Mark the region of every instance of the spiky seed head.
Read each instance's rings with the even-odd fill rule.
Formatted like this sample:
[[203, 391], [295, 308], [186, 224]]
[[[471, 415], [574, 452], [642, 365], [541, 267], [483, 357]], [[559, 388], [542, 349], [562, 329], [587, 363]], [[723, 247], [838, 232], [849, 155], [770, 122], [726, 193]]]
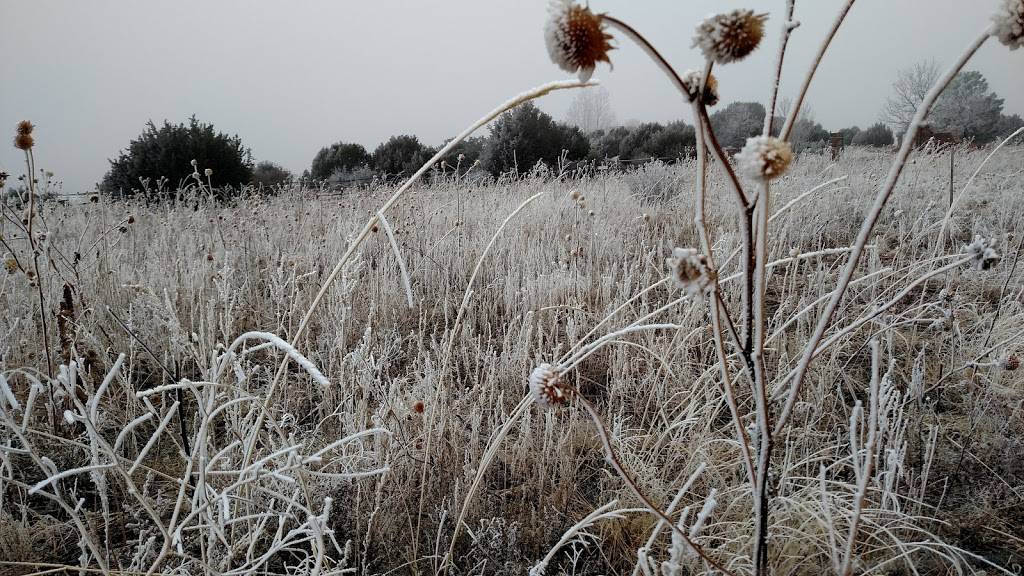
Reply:
[[766, 14], [756, 14], [751, 10], [738, 9], [727, 13], [710, 16], [697, 27], [693, 45], [700, 48], [707, 59], [719, 64], [725, 64], [743, 59], [757, 48], [764, 35], [764, 23], [767, 18]]
[[772, 137], [761, 136], [748, 138], [744, 147], [736, 156], [740, 171], [755, 180], [766, 181], [776, 178], [784, 173], [792, 162], [793, 156], [790, 145], [785, 141]]
[[33, 124], [27, 120], [22, 120], [17, 125], [14, 143], [15, 148], [25, 151], [32, 149], [34, 145], [34, 139], [32, 134], [34, 129]]
[[536, 367], [529, 376], [529, 387], [531, 395], [536, 403], [545, 408], [549, 408], [567, 405], [571, 396], [569, 388], [563, 384], [555, 367], [550, 364], [544, 363]]
[[1024, 46], [1024, 0], [1003, 0], [992, 17], [993, 24], [991, 34], [997, 38], [1003, 44], [1014, 50]]
[[609, 42], [612, 36], [606, 32], [602, 15], [593, 13], [588, 7], [581, 6], [570, 0], [552, 0], [549, 6], [549, 18], [546, 24], [544, 34], [549, 55], [552, 61], [562, 69], [571, 73], [578, 73], [582, 82], [588, 80], [599, 62], [611, 63], [607, 53], [613, 48]]
[[[684, 86], [689, 96], [691, 102], [697, 99], [704, 74], [695, 70], [688, 70], [681, 78]], [[703, 91], [702, 103], [706, 106], [713, 106], [717, 104], [719, 99], [717, 88], [717, 79], [712, 75], [708, 75], [707, 81]]]
[[987, 270], [1000, 260], [1000, 256], [994, 249], [994, 240], [985, 239], [979, 235], [975, 235], [974, 240], [969, 244], [964, 246], [963, 250], [970, 259], [969, 264], [976, 270]]
[[4, 262], [4, 267], [8, 274], [14, 274], [17, 270], [17, 261], [12, 257], [7, 257]]
[[1010, 354], [1003, 360], [1002, 365], [1002, 369], [1009, 371], [1014, 371], [1018, 369], [1020, 365], [1020, 361], [1018, 357], [1014, 354]]
[[705, 256], [695, 249], [678, 247], [673, 250], [672, 256], [666, 258], [666, 264], [670, 270], [670, 277], [675, 285], [686, 292], [692, 298], [699, 298], [712, 287], [717, 276], [715, 271], [711, 269]]

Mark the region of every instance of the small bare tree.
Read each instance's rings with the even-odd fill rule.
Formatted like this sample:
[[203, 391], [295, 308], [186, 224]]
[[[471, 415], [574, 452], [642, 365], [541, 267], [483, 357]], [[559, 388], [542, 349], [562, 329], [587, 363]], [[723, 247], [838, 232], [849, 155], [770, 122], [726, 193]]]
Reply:
[[566, 119], [568, 123], [576, 126], [586, 133], [591, 133], [595, 131], [609, 128], [615, 125], [616, 117], [611, 105], [610, 93], [603, 86], [594, 89], [578, 91], [567, 112]]
[[887, 100], [882, 112], [881, 120], [892, 127], [898, 135], [904, 133], [927, 94], [940, 76], [940, 69], [934, 60], [924, 60], [898, 72], [896, 80], [893, 85], [893, 92]]

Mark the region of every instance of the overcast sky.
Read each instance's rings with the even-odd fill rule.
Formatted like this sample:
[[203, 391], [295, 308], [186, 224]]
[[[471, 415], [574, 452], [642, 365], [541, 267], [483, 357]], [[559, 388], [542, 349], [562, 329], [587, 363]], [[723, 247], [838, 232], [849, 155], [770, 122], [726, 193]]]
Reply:
[[[37, 166], [54, 171], [69, 192], [90, 188], [104, 175], [108, 160], [140, 133], [147, 120], [182, 122], [191, 114], [225, 132], [239, 135], [258, 160], [272, 160], [298, 173], [307, 168], [318, 148], [339, 140], [360, 142], [370, 150], [393, 134], [410, 133], [435, 146], [508, 97], [540, 83], [566, 76], [549, 61], [542, 41], [547, 0], [146, 0], [0, 0], [0, 129], [9, 143], [18, 120], [29, 119], [37, 124]], [[986, 25], [997, 0], [859, 0], [854, 7], [817, 76], [808, 99], [818, 121], [831, 130], [855, 124], [863, 127], [876, 121], [897, 70], [932, 57], [944, 68]], [[707, 14], [735, 7], [751, 7], [771, 14], [766, 41], [750, 59], [718, 69], [722, 101], [766, 100], [784, 0], [591, 0], [592, 9], [611, 13], [642, 31], [681, 72], [700, 63], [699, 52], [691, 48], [692, 28]], [[603, 65], [595, 75], [609, 89], [618, 120], [662, 121], [691, 118], [675, 92], [636, 46], [620, 39], [613, 54], [614, 71]], [[791, 41], [781, 94], [791, 96], [842, 0], [797, 0], [798, 27]], [[1005, 113], [1024, 113], [1024, 50], [1013, 52], [991, 39], [968, 66], [984, 73], [992, 89], [1006, 100]], [[13, 174], [23, 173], [23, 161], [11, 144], [0, 145], [0, 167]], [[563, 118], [571, 97], [562, 92], [538, 103], [556, 118]]]

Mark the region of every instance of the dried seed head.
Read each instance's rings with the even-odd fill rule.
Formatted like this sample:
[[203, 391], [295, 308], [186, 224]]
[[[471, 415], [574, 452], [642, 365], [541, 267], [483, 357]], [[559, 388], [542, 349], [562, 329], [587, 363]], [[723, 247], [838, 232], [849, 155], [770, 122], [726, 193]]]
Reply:
[[33, 125], [29, 120], [24, 120], [17, 123], [16, 135], [14, 141], [14, 146], [18, 149], [25, 151], [30, 150], [34, 145], [34, 139], [32, 134], [34, 129]]
[[421, 414], [424, 412], [425, 408], [424, 402], [418, 399], [412, 406], [412, 410], [416, 413]]
[[997, 38], [1003, 44], [1014, 50], [1024, 46], [1024, 0], [1003, 0], [996, 12], [992, 17], [993, 24], [991, 34]]
[[0, 171], [0, 188], [2, 188], [6, 183], [7, 178], [10, 177], [8, 173], [4, 171]]
[[970, 259], [969, 264], [976, 270], [987, 270], [1000, 260], [1000, 255], [993, 249], [994, 240], [987, 240], [978, 235], [976, 235], [971, 243], [963, 247], [963, 252], [965, 252]]
[[608, 41], [613, 37], [606, 33], [602, 15], [592, 13], [589, 8], [575, 4], [572, 0], [552, 0], [549, 6], [549, 18], [545, 27], [545, 39], [549, 55], [552, 61], [562, 69], [571, 73], [578, 73], [582, 81], [589, 80], [598, 62], [610, 63], [608, 52], [613, 48]]
[[1020, 361], [1018, 357], [1014, 354], [1010, 354], [1003, 360], [1002, 365], [1002, 369], [1009, 371], [1013, 371], [1018, 369], [1020, 365]]
[[676, 248], [673, 251], [672, 256], [665, 259], [670, 271], [672, 281], [692, 298], [700, 298], [704, 292], [711, 288], [716, 278], [716, 272], [709, 267], [705, 256], [695, 249]]
[[707, 59], [719, 64], [725, 64], [743, 59], [757, 48], [764, 34], [764, 23], [767, 18], [765, 14], [757, 15], [751, 10], [735, 10], [729, 13], [710, 16], [697, 27], [693, 45], [700, 48]]
[[213, 170], [209, 168], [206, 168], [204, 171], [204, 175], [209, 178], [213, 174]]
[[761, 136], [747, 139], [746, 144], [740, 153], [735, 156], [740, 170], [749, 177], [758, 180], [765, 181], [773, 179], [783, 174], [791, 163], [793, 157], [790, 145], [785, 141], [772, 137]]
[[[690, 98], [691, 102], [697, 98], [703, 78], [703, 73], [695, 70], [688, 70], [681, 78], [684, 86]], [[713, 75], [709, 75], [703, 93], [702, 103], [708, 106], [714, 106], [719, 100], [717, 89], [717, 80]]]
[[538, 366], [532, 371], [529, 377], [529, 388], [534, 401], [544, 408], [556, 407], [568, 404], [571, 394], [570, 389], [562, 383], [558, 374], [553, 366], [545, 363]]
[[17, 261], [12, 257], [8, 257], [4, 262], [4, 267], [8, 274], [14, 274], [17, 270]]

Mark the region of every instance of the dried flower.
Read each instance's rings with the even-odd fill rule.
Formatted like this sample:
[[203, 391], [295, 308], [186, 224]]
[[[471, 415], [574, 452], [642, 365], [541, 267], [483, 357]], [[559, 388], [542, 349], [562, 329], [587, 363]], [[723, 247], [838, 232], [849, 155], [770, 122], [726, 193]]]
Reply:
[[562, 69], [571, 73], [578, 73], [581, 81], [589, 80], [598, 62], [610, 63], [607, 52], [613, 48], [608, 41], [613, 37], [606, 33], [602, 16], [594, 13], [587, 7], [577, 5], [571, 0], [553, 0], [549, 6], [549, 18], [545, 27], [545, 39], [550, 58]]
[[17, 270], [18, 267], [17, 262], [13, 257], [10, 257], [5, 260], [4, 264], [4, 268], [5, 268], [8, 274], [14, 274]]
[[532, 371], [529, 377], [529, 388], [534, 401], [543, 407], [550, 408], [568, 404], [570, 397], [570, 390], [561, 382], [560, 377], [553, 366], [545, 363], [538, 366]]
[[995, 263], [999, 261], [1000, 257], [993, 247], [995, 240], [987, 240], [978, 235], [976, 235], [971, 243], [963, 247], [963, 252], [966, 253], [970, 260], [970, 265], [976, 270], [987, 270]]
[[425, 410], [425, 405], [422, 400], [418, 400], [412, 404], [412, 410], [418, 414], [422, 414]]
[[993, 24], [991, 34], [997, 38], [1003, 44], [1014, 50], [1024, 46], [1024, 0], [1003, 0], [996, 12], [992, 17]]
[[1020, 361], [1018, 357], [1014, 354], [1010, 354], [1003, 360], [1002, 365], [1002, 369], [1009, 371], [1013, 371], [1018, 369], [1020, 365]]
[[757, 15], [751, 10], [735, 10], [725, 14], [714, 15], [706, 19], [697, 27], [693, 45], [700, 48], [707, 59], [716, 63], [725, 64], [743, 59], [757, 48], [763, 36], [765, 22], [767, 15]]
[[693, 298], [698, 298], [712, 286], [717, 277], [716, 272], [709, 267], [705, 256], [695, 249], [678, 247], [673, 250], [672, 256], [666, 259], [666, 264], [670, 268], [672, 281]]
[[773, 179], [784, 173], [792, 161], [793, 155], [789, 144], [782, 140], [772, 137], [761, 136], [748, 138], [744, 147], [736, 156], [740, 171], [754, 179], [765, 181]]
[[204, 171], [204, 175], [208, 178], [213, 175], [213, 170], [209, 168], [206, 168]]
[[[703, 73], [695, 70], [689, 70], [680, 78], [692, 102], [697, 98], [704, 75]], [[708, 106], [713, 106], [718, 103], [717, 80], [713, 75], [709, 75], [703, 92], [702, 103]]]
[[9, 175], [8, 173], [4, 171], [0, 171], [0, 187], [4, 186]]
[[34, 129], [33, 125], [30, 121], [25, 120], [18, 122], [17, 131], [14, 141], [14, 146], [18, 149], [25, 151], [30, 150], [34, 145], [34, 139], [32, 134]]

